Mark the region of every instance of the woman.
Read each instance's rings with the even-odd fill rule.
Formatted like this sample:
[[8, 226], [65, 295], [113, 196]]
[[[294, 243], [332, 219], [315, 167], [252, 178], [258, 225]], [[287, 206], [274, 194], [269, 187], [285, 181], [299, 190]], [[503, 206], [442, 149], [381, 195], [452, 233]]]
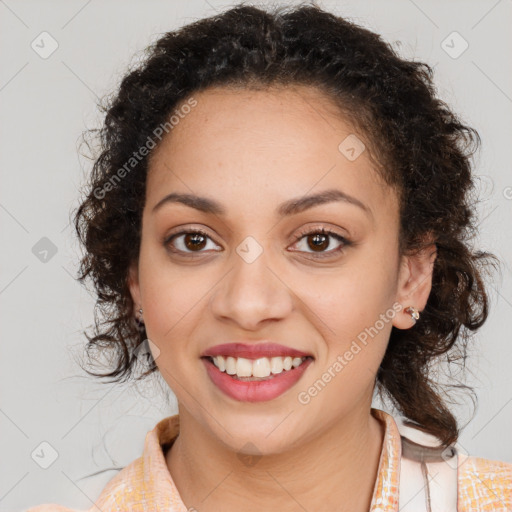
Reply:
[[[88, 345], [115, 355], [112, 371], [98, 375], [121, 381], [149, 354], [152, 365], [145, 374], [159, 371], [178, 399], [179, 414], [161, 420], [147, 436], [143, 455], [107, 482], [91, 510], [253, 511], [509, 510], [512, 506], [512, 464], [463, 455], [456, 446], [460, 428], [436, 386], [432, 365], [443, 355], [453, 363], [464, 356], [470, 332], [479, 329], [489, 312], [482, 272], [493, 256], [474, 251], [468, 240], [474, 228], [470, 158], [479, 136], [435, 96], [429, 66], [401, 59], [379, 36], [315, 6], [266, 10], [241, 5], [168, 33], [152, 45], [143, 64], [126, 76], [108, 108], [101, 140], [103, 147], [90, 179], [88, 195], [76, 213], [76, 229], [86, 250], [79, 279], [92, 278], [104, 318]], [[375, 392], [390, 400], [406, 421], [370, 406]], [[43, 505], [29, 510], [70, 510], [56, 505]]]

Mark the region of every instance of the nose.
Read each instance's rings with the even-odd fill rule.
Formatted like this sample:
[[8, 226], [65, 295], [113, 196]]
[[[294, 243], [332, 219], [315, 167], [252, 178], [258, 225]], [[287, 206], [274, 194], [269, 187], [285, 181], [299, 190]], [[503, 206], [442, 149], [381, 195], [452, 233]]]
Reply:
[[249, 331], [256, 331], [271, 320], [275, 321], [285, 319], [293, 309], [293, 294], [288, 284], [284, 282], [277, 269], [272, 269], [264, 251], [256, 260], [249, 262], [234, 252], [232, 267], [214, 290], [209, 302], [210, 309], [217, 320], [234, 322], [241, 329]]

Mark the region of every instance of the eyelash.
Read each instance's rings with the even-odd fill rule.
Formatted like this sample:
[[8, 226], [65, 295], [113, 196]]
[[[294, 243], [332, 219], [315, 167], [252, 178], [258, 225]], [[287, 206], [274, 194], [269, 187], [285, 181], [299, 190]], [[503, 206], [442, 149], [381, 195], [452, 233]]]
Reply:
[[[293, 244], [295, 244], [303, 238], [309, 235], [319, 234], [335, 238], [337, 241], [341, 242], [341, 246], [337, 249], [322, 253], [317, 253], [311, 252], [307, 253], [315, 259], [320, 259], [330, 257], [334, 254], [342, 252], [346, 247], [353, 245], [351, 241], [335, 232], [320, 228], [321, 229], [304, 230], [294, 237]], [[206, 232], [198, 228], [191, 228], [191, 229], [173, 234], [169, 236], [164, 240], [164, 244], [166, 247], [170, 246], [172, 241], [179, 236], [190, 234], [199, 234], [207, 238], [212, 238]], [[187, 252], [179, 250], [175, 250], [171, 249], [172, 252], [177, 253], [184, 253], [188, 257], [195, 257], [194, 252], [199, 254], [203, 251], [197, 251]]]

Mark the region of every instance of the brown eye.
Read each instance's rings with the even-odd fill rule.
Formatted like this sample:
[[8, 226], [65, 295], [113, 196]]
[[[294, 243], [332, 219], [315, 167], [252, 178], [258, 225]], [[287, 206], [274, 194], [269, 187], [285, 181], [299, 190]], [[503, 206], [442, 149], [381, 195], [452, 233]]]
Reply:
[[[323, 229], [318, 229], [312, 231], [300, 233], [296, 238], [295, 244], [299, 250], [310, 254], [315, 253], [319, 255], [313, 255], [313, 258], [318, 258], [329, 257], [341, 252], [346, 247], [351, 245], [350, 241], [344, 237], [334, 232]], [[334, 248], [327, 250], [331, 245], [332, 240], [338, 241], [338, 248], [334, 243]], [[301, 248], [300, 246], [303, 239], [306, 239], [305, 247]]]
[[188, 249], [193, 251], [197, 249], [198, 250], [203, 249], [206, 244], [206, 237], [199, 233], [191, 233], [184, 235], [184, 243], [187, 248]]
[[[173, 253], [181, 253], [186, 254], [206, 252], [202, 250], [208, 245], [208, 241], [211, 240], [210, 236], [206, 233], [200, 230], [189, 230], [180, 232], [169, 237], [165, 240], [164, 245], [170, 249]], [[212, 250], [218, 250], [217, 248]]]
[[329, 245], [329, 235], [322, 234], [307, 235], [308, 243], [308, 247], [312, 248], [315, 252], [318, 251], [322, 251], [326, 249]]

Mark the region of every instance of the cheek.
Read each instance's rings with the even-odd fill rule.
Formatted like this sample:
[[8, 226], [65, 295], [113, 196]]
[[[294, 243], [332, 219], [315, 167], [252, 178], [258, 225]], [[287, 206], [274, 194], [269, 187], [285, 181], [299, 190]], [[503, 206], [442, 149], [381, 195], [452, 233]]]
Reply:
[[[338, 356], [342, 357], [343, 373], [351, 376], [351, 387], [361, 379], [365, 381], [372, 378], [371, 373], [376, 371], [383, 357], [392, 327], [392, 322], [397, 313], [393, 307], [396, 289], [396, 266], [391, 253], [387, 252], [387, 258], [380, 257], [377, 251], [368, 247], [357, 254], [343, 267], [329, 276], [315, 277], [314, 287], [301, 286], [298, 295], [305, 306], [304, 310], [324, 341], [324, 350], [320, 353], [319, 367], [320, 373], [332, 367]], [[313, 290], [309, 295], [306, 290]]]
[[155, 256], [154, 252], [141, 250], [140, 259], [140, 277], [142, 301], [145, 305], [144, 316], [147, 335], [159, 348], [161, 352], [162, 360], [175, 360], [184, 357], [196, 357], [193, 347], [187, 341], [195, 327], [199, 325], [201, 309], [208, 297], [205, 282], [209, 282], [202, 273], [190, 269], [184, 270], [163, 260], [161, 256]]
[[[332, 330], [330, 338], [353, 336], [366, 327], [374, 324], [376, 320], [392, 306], [396, 291], [396, 269], [389, 253], [386, 259], [374, 258], [360, 253], [351, 262], [334, 273], [322, 276], [315, 276], [309, 286], [302, 285], [295, 291], [299, 296], [318, 316], [325, 324], [326, 331]], [[303, 277], [296, 282], [305, 282]], [[307, 290], [312, 290], [309, 294]]]
[[158, 348], [159, 352], [155, 362], [163, 378], [181, 403], [189, 403], [190, 395], [199, 397], [200, 389], [200, 383], [196, 377], [200, 367], [201, 362], [198, 357], [198, 347], [189, 341], [194, 338], [194, 332], [201, 322], [200, 310], [202, 305], [201, 299], [205, 295], [188, 279], [185, 284], [182, 279], [167, 276], [163, 278], [161, 274], [153, 276], [146, 281], [145, 299], [147, 306], [148, 315], [144, 314], [147, 336]]
[[323, 347], [319, 348], [318, 358], [315, 363], [314, 374], [301, 388], [300, 403], [315, 402], [312, 410], [315, 414], [324, 415], [326, 409], [333, 418], [351, 409], [372, 394], [375, 383], [375, 377], [386, 350], [395, 312], [391, 304], [386, 308], [385, 301], [376, 292], [366, 295], [361, 293], [360, 286], [349, 287], [345, 282], [343, 293], [333, 294], [329, 299], [325, 296], [314, 299], [317, 309], [313, 310], [321, 320], [312, 320], [323, 342]]

